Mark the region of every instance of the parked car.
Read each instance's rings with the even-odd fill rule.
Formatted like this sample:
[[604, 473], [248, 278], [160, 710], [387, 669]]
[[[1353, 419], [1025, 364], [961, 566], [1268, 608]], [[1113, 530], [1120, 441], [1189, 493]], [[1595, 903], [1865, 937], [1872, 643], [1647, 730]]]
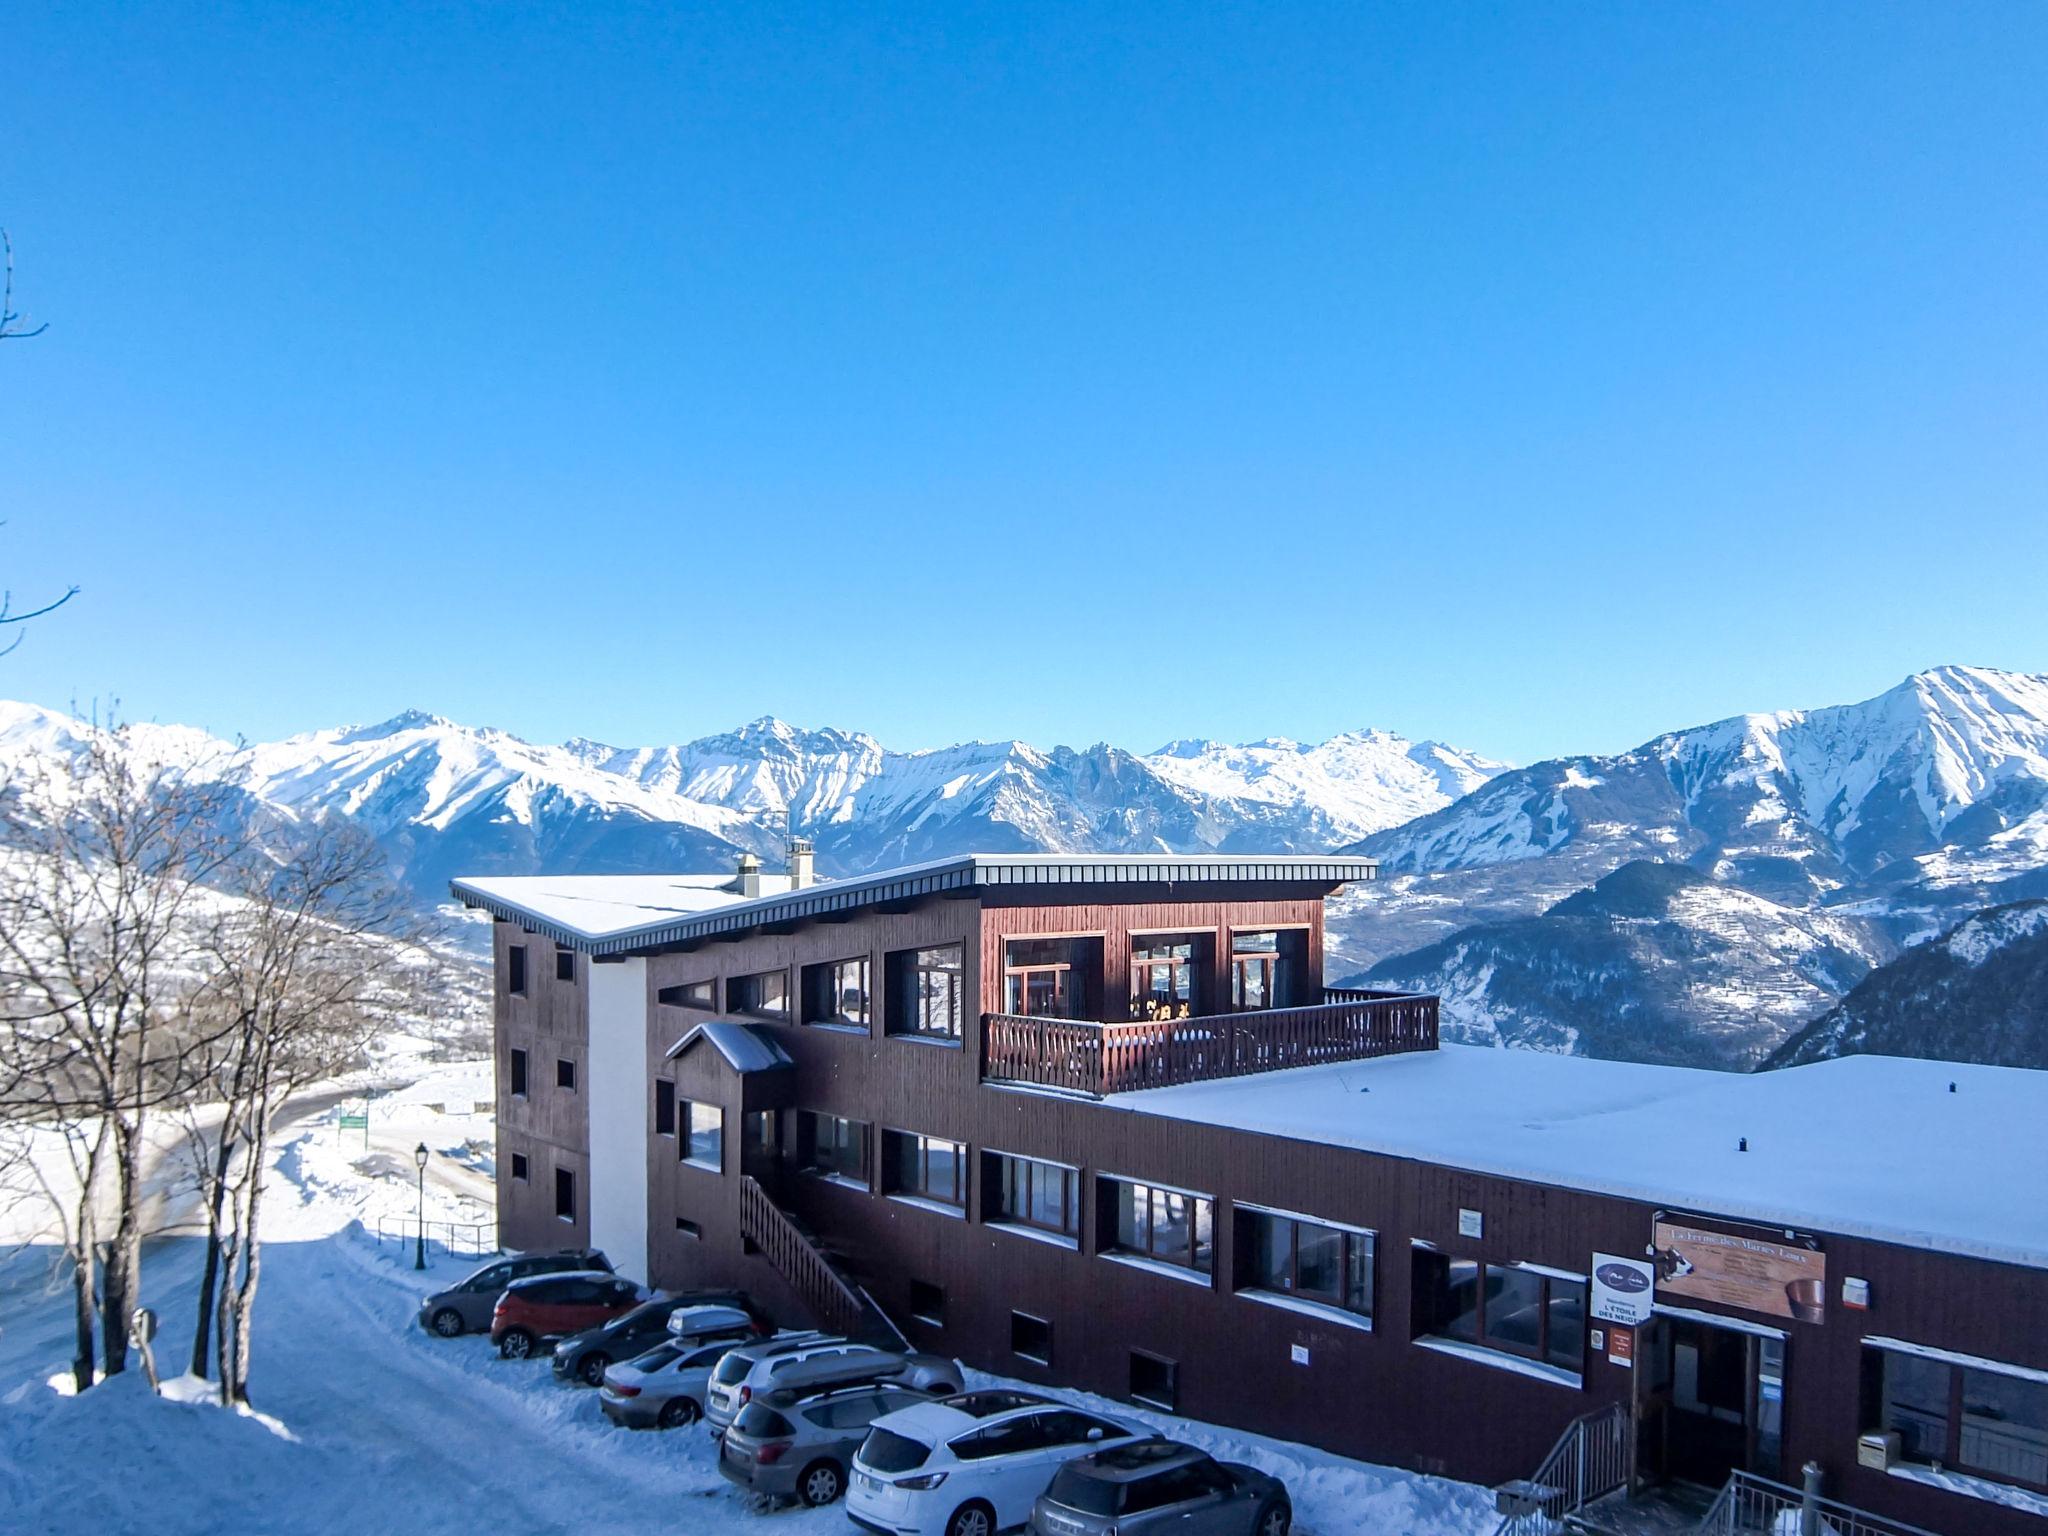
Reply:
[[599, 1325], [647, 1301], [648, 1293], [636, 1283], [605, 1271], [591, 1270], [538, 1276], [512, 1282], [499, 1297], [492, 1318], [490, 1336], [503, 1358], [519, 1359], [531, 1356], [543, 1340], [562, 1338]]
[[723, 1431], [752, 1397], [775, 1390], [821, 1391], [831, 1387], [888, 1381], [933, 1393], [957, 1393], [963, 1381], [958, 1363], [945, 1357], [892, 1351], [831, 1336], [809, 1335], [735, 1347], [715, 1369], [710, 1385], [705, 1419], [714, 1431]]
[[512, 1281], [540, 1274], [611, 1269], [611, 1263], [601, 1251], [585, 1248], [526, 1254], [492, 1260], [455, 1285], [424, 1297], [418, 1313], [421, 1326], [440, 1336], [452, 1337], [489, 1328], [497, 1297]]
[[1032, 1509], [1030, 1528], [1034, 1536], [1182, 1536], [1289, 1536], [1292, 1514], [1288, 1492], [1279, 1480], [1245, 1465], [1218, 1462], [1194, 1447], [1164, 1439], [1151, 1439], [1084, 1455], [1062, 1464]]
[[1028, 1520], [1035, 1502], [1064, 1463], [1076, 1457], [1136, 1442], [1146, 1436], [1127, 1424], [1028, 1393], [1009, 1390], [983, 1390], [923, 1403], [878, 1419], [854, 1459], [846, 1509], [857, 1524], [886, 1536], [989, 1536]]
[[[615, 1361], [632, 1359], [672, 1336], [680, 1343], [707, 1342], [715, 1338], [731, 1343], [759, 1336], [764, 1331], [744, 1307], [663, 1296], [597, 1326], [569, 1337], [556, 1345], [553, 1358], [553, 1375], [565, 1381], [579, 1381], [594, 1387], [600, 1384], [606, 1371]], [[692, 1319], [687, 1329], [675, 1330], [676, 1319]]]
[[691, 1343], [665, 1342], [630, 1361], [614, 1365], [604, 1373], [600, 1396], [601, 1411], [614, 1423], [629, 1428], [678, 1428], [695, 1422], [702, 1416], [711, 1370], [731, 1347], [729, 1340]]
[[932, 1398], [929, 1393], [897, 1385], [866, 1384], [806, 1394], [778, 1391], [758, 1396], [745, 1405], [720, 1439], [720, 1472], [730, 1480], [754, 1492], [779, 1498], [794, 1497], [813, 1507], [835, 1502], [844, 1491], [851, 1462], [875, 1419]]

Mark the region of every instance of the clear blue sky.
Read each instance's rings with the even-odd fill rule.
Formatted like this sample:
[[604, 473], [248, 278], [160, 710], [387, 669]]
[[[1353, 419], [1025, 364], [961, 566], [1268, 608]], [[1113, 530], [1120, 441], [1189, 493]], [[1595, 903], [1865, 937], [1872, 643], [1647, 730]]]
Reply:
[[1945, 660], [2048, 672], [2048, 10], [2040, 5], [917, 7], [29, 6], [9, 10], [0, 103], [0, 216], [17, 243], [17, 301], [50, 331], [0, 348], [0, 567], [18, 602], [75, 580], [85, 593], [0, 665], [0, 694], [51, 703], [117, 694], [129, 713], [261, 736], [421, 707], [541, 739], [679, 740], [768, 712], [916, 746], [975, 736], [1151, 747], [1174, 735], [1314, 737], [1373, 723], [1518, 759], [1610, 748], [1736, 710], [1843, 702]]

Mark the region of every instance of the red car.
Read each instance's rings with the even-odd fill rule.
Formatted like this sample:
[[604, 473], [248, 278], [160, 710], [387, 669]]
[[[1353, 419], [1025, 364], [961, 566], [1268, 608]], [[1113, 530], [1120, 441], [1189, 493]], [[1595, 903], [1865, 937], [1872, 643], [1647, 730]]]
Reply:
[[603, 1271], [592, 1270], [540, 1275], [511, 1282], [496, 1302], [489, 1336], [503, 1358], [522, 1359], [531, 1356], [542, 1341], [562, 1338], [603, 1324], [650, 1299], [647, 1291], [633, 1282]]

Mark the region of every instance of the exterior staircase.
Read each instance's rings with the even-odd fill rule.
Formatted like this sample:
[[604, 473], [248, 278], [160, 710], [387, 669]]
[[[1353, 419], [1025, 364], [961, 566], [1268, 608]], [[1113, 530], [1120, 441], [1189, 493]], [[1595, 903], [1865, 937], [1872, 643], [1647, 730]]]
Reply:
[[1598, 1532], [1602, 1527], [1586, 1523], [1585, 1516], [1593, 1506], [1627, 1492], [1633, 1476], [1635, 1457], [1634, 1422], [1627, 1403], [1612, 1403], [1570, 1423], [1532, 1476], [1496, 1488], [1497, 1507], [1504, 1517], [1494, 1536], [1550, 1536], [1563, 1531]]
[[740, 1231], [745, 1244], [763, 1257], [784, 1277], [825, 1331], [891, 1348], [908, 1348], [908, 1340], [855, 1277], [844, 1255], [830, 1248], [778, 1205], [763, 1185], [751, 1175], [741, 1175]]

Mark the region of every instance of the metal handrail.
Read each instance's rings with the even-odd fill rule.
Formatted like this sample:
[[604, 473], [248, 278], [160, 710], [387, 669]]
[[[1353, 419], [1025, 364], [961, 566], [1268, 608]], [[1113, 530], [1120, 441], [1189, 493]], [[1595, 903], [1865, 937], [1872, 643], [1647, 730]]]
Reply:
[[1627, 1403], [1616, 1403], [1588, 1412], [1570, 1423], [1519, 1493], [1524, 1506], [1505, 1512], [1494, 1536], [1531, 1536], [1554, 1529], [1565, 1517], [1630, 1484], [1634, 1467], [1634, 1420]]
[[[1697, 1536], [1776, 1536], [1788, 1528], [1783, 1517], [1789, 1512], [1796, 1518], [1789, 1530], [1821, 1536], [1936, 1536], [1927, 1529], [1866, 1511], [1844, 1503], [1738, 1470], [1732, 1473], [1695, 1530]], [[1800, 1518], [1811, 1513], [1811, 1521]]]
[[[415, 1241], [423, 1235], [425, 1246], [431, 1249], [438, 1241], [443, 1253], [450, 1257], [483, 1258], [503, 1250], [496, 1241], [494, 1224], [486, 1222], [466, 1223], [440, 1219], [427, 1219], [422, 1235], [421, 1224], [416, 1218], [379, 1216], [372, 1236], [380, 1248], [388, 1239], [401, 1245]], [[468, 1234], [459, 1252], [457, 1245], [457, 1232]], [[443, 1236], [436, 1237], [436, 1228], [440, 1228]]]

